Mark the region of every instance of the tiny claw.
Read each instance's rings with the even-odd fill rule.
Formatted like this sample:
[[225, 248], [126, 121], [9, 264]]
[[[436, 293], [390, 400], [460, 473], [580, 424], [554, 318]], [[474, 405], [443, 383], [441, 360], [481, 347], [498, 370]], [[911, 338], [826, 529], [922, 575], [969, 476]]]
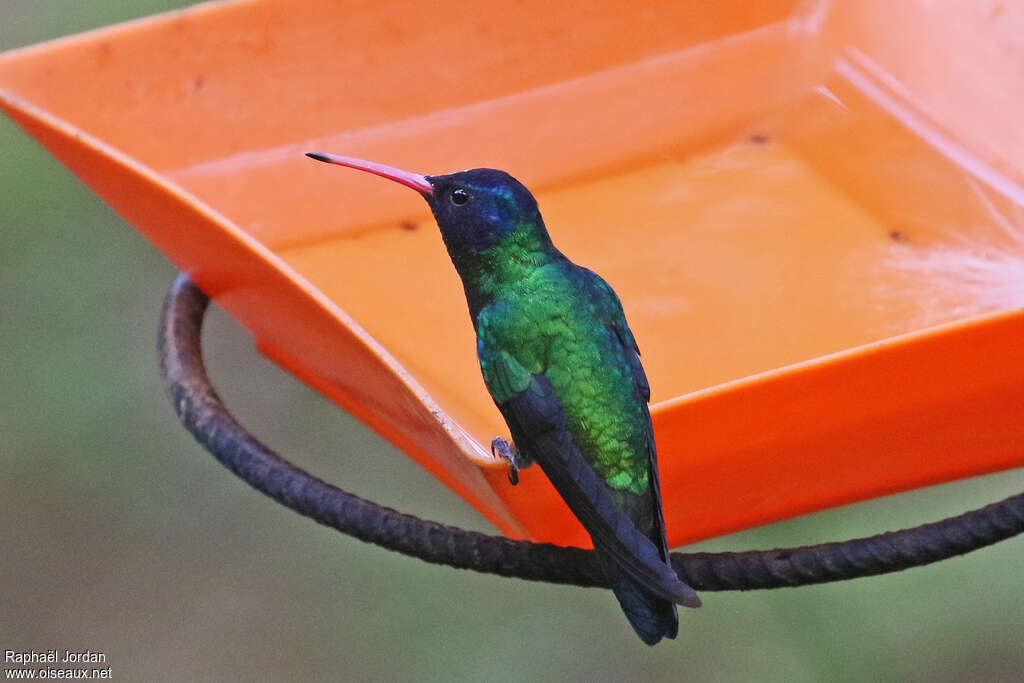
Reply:
[[520, 469], [515, 452], [509, 443], [504, 439], [500, 437], [493, 437], [491, 445], [492, 456], [501, 458], [506, 461], [508, 468], [507, 476], [509, 481], [513, 486], [518, 484], [519, 480], [518, 473]]

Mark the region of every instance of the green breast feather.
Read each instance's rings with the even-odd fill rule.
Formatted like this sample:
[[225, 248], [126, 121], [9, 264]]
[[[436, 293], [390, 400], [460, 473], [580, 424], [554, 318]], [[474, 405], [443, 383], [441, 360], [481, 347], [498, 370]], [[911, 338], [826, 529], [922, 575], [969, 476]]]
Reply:
[[650, 460], [648, 424], [645, 409], [646, 396], [639, 394], [634, 369], [642, 373], [636, 358], [635, 342], [626, 324], [618, 298], [603, 280], [588, 270], [566, 263], [547, 265], [506, 292], [505, 296], [483, 309], [477, 317], [478, 354], [485, 382], [495, 402], [501, 404], [528, 388], [532, 374], [543, 374], [549, 379], [567, 417], [569, 431], [583, 455], [611, 489], [638, 494], [647, 492]]

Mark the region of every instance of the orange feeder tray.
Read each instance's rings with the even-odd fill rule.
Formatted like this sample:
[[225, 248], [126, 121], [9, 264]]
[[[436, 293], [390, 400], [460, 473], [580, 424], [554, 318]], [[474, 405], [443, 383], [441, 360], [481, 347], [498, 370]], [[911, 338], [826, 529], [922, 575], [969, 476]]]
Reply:
[[513, 489], [483, 444], [506, 430], [480, 378], [464, 296], [425, 205], [415, 193], [380, 179], [322, 166], [302, 156], [312, 150], [363, 157], [431, 174], [484, 165], [506, 169], [535, 190], [554, 239], [571, 258], [600, 272], [620, 293], [651, 379], [669, 541], [674, 545], [900, 490], [1024, 464], [1024, 41], [1024, 7], [1002, 2], [925, 3], [908, 0], [724, 2], [600, 3], [582, 12], [570, 3], [423, 3], [253, 0], [208, 4], [0, 55], [0, 105], [251, 331], [262, 351], [359, 417], [441, 479], [508, 535], [583, 546], [589, 540], [536, 467]]

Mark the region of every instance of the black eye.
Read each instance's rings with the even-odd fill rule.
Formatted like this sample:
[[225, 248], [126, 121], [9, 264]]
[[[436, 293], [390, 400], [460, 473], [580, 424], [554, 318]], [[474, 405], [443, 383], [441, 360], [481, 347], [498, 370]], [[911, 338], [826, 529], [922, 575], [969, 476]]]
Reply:
[[469, 194], [465, 189], [458, 187], [451, 191], [451, 200], [453, 204], [462, 206], [469, 201]]

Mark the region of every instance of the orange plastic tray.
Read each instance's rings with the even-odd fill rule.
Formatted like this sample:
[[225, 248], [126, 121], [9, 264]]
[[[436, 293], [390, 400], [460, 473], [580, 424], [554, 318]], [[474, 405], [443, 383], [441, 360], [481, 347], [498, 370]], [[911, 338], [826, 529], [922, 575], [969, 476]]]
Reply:
[[856, 500], [1024, 463], [1024, 78], [1024, 7], [1000, 2], [925, 3], [908, 0], [725, 2], [599, 3], [582, 13], [570, 3], [422, 3], [253, 0], [209, 4], [0, 55], [0, 105], [248, 328], [264, 352], [352, 412], [437, 475], [508, 535], [586, 545], [587, 539], [536, 467], [513, 489], [482, 444], [506, 431], [480, 380], [464, 297], [425, 206], [414, 193], [382, 180], [318, 164], [301, 156], [311, 149], [364, 157], [431, 174], [484, 165], [507, 169], [535, 190], [555, 240], [571, 258], [600, 272], [621, 294], [651, 379], [669, 539], [678, 544]]

